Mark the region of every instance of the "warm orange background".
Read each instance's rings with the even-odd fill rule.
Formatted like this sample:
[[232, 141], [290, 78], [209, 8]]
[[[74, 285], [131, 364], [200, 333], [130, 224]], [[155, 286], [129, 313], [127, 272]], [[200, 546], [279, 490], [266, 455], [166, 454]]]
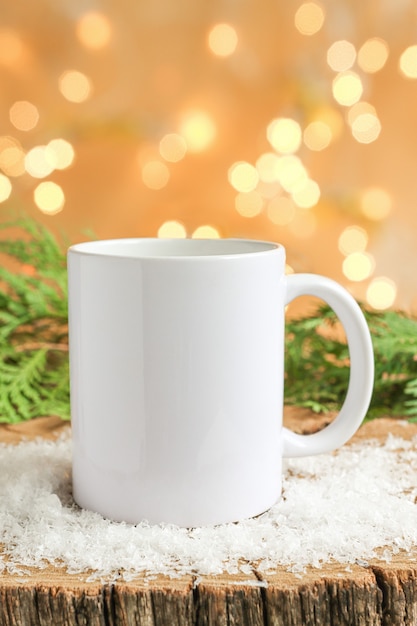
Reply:
[[[23, 209], [57, 231], [64, 230], [73, 242], [84, 238], [83, 229], [92, 229], [98, 237], [157, 236], [160, 226], [169, 221], [181, 222], [188, 237], [201, 225], [212, 225], [221, 237], [249, 237], [279, 241], [287, 247], [288, 264], [296, 271], [320, 272], [341, 281], [358, 298], [366, 301], [372, 281], [384, 277], [392, 296], [381, 300], [381, 307], [393, 306], [416, 312], [417, 210], [417, 53], [411, 48], [407, 73], [400, 68], [401, 55], [416, 42], [417, 13], [413, 2], [364, 2], [349, 0], [307, 3], [307, 21], [300, 18], [303, 1], [233, 0], [97, 0], [94, 5], [78, 0], [40, 0], [33, 2], [0, 0], [0, 167], [9, 182], [0, 179], [0, 213], [5, 219], [13, 209]], [[318, 202], [307, 209], [294, 205], [293, 219], [287, 224], [273, 224], [268, 213], [269, 198], [263, 198], [261, 212], [249, 218], [235, 210], [236, 191], [227, 175], [234, 163], [244, 161], [254, 166], [261, 154], [274, 151], [266, 136], [267, 126], [276, 118], [294, 119], [303, 133], [312, 121], [322, 120], [333, 131], [330, 146], [318, 151], [301, 144], [294, 153], [321, 190]], [[381, 39], [389, 55], [380, 70], [370, 72], [359, 65], [359, 55], [344, 72], [355, 72], [364, 90], [358, 101], [373, 105], [381, 129], [378, 137], [366, 144], [354, 138], [347, 117], [353, 106], [337, 102], [332, 83], [341, 72], [330, 67], [328, 53], [333, 43], [347, 40], [357, 53], [369, 38]], [[168, 133], [186, 134], [183, 120], [196, 111], [209, 119], [215, 134], [199, 152], [192, 151], [192, 135], [186, 155], [178, 162], [167, 162], [159, 152], [159, 142]], [[38, 177], [24, 166], [26, 156], [33, 148], [58, 138], [66, 139], [75, 151], [72, 165]], [[360, 227], [369, 236], [366, 248], [359, 251], [374, 263], [367, 275], [355, 281], [342, 270], [347, 254], [339, 249], [339, 237], [348, 226]], [[236, 49], [226, 56], [218, 56], [208, 44], [209, 33], [219, 22], [229, 24], [237, 35]], [[363, 197], [370, 188], [382, 190], [390, 208], [384, 219], [371, 219], [363, 213]], [[54, 182], [62, 190], [64, 201], [55, 211], [36, 202], [33, 193], [42, 182]], [[80, 102], [69, 99], [62, 82], [66, 71], [81, 72], [91, 89]], [[20, 101], [35, 106], [40, 118], [31, 129], [23, 130], [12, 109]], [[150, 188], [142, 174], [147, 163], [160, 162], [169, 179], [160, 189]], [[22, 169], [10, 163], [20, 150]], [[276, 194], [291, 199], [291, 193], [279, 188]], [[321, 11], [322, 25], [313, 21]]]

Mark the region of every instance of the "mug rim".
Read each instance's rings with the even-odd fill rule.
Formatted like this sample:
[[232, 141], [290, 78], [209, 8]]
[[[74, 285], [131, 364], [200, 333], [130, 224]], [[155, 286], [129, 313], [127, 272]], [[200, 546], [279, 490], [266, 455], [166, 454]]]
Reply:
[[[71, 245], [68, 249], [68, 254], [75, 254], [85, 256], [109, 258], [140, 259], [167, 259], [171, 260], [180, 259], [216, 259], [228, 257], [239, 258], [247, 256], [251, 257], [268, 254], [278, 251], [284, 252], [284, 247], [279, 243], [263, 240], [240, 238], [218, 238], [213, 239], [203, 238], [199, 239], [183, 238], [129, 237], [131, 238], [116, 238], [82, 242]], [[161, 248], [161, 254], [157, 253], [157, 248]], [[144, 252], [147, 247], [148, 253]], [[154, 248], [153, 253], [150, 248]], [[131, 252], [136, 249], [136, 253]]]

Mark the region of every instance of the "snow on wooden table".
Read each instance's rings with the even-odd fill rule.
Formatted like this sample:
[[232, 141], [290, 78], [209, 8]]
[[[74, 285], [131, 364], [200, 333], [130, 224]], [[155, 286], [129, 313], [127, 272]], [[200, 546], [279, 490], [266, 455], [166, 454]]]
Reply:
[[[358, 434], [337, 454], [285, 462], [284, 499], [266, 515], [240, 524], [192, 531], [170, 528], [131, 528], [82, 513], [71, 503], [69, 426], [53, 418], [44, 418], [24, 424], [0, 427], [1, 500], [2, 572], [0, 576], [0, 625], [118, 624], [157, 626], [308, 625], [417, 624], [417, 504], [417, 427], [401, 420], [381, 419], [363, 425]], [[312, 432], [332, 417], [318, 418], [305, 410], [286, 409], [286, 424], [300, 432]], [[81, 530], [85, 533], [82, 552], [74, 545]], [[23, 472], [22, 483], [17, 480], [19, 466]], [[25, 443], [12, 447], [24, 437]]]

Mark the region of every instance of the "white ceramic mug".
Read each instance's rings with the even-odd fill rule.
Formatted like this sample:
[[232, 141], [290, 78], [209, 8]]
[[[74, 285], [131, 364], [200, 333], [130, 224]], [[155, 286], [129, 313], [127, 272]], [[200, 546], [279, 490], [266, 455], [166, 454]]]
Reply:
[[[76, 502], [109, 518], [129, 522], [171, 523], [186, 527], [235, 521], [262, 513], [279, 500], [281, 491], [282, 457], [310, 455], [329, 451], [345, 443], [357, 430], [367, 411], [373, 387], [373, 353], [369, 330], [358, 305], [343, 287], [329, 279], [314, 274], [285, 275], [285, 249], [277, 244], [251, 240], [125, 239], [82, 243], [71, 247], [68, 252], [70, 355], [73, 450], [73, 491]], [[351, 362], [350, 380], [345, 402], [334, 422], [314, 435], [298, 435], [282, 427], [284, 364], [284, 315], [286, 303], [305, 293], [320, 297], [334, 309], [346, 330]]]

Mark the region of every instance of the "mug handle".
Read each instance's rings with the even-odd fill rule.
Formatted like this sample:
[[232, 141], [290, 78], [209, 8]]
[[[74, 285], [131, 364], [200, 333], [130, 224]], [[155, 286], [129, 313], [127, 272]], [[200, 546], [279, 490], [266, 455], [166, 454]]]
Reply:
[[358, 304], [346, 289], [333, 280], [314, 274], [295, 274], [287, 276], [286, 303], [302, 295], [310, 295], [318, 297], [325, 301], [334, 311], [343, 325], [346, 334], [350, 357], [350, 376], [347, 394], [341, 409], [334, 421], [319, 432], [308, 435], [299, 435], [283, 427], [283, 457], [299, 457], [318, 454], [331, 451], [341, 446], [356, 432], [367, 412], [372, 394], [374, 377], [374, 361], [371, 337], [365, 318]]

